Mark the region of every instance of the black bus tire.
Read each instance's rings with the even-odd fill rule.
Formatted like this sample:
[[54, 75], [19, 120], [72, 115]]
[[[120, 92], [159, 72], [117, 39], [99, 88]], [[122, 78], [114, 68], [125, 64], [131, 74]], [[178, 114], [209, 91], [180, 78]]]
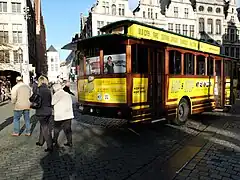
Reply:
[[188, 101], [184, 98], [182, 98], [179, 103], [177, 110], [177, 116], [174, 121], [175, 124], [177, 125], [181, 125], [185, 124], [188, 119], [189, 111], [190, 111], [190, 107]]

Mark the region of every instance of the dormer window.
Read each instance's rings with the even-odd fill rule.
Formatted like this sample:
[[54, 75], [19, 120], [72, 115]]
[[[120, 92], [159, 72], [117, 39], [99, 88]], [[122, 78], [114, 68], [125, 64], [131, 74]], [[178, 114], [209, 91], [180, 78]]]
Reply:
[[204, 7], [203, 6], [199, 6], [199, 11], [204, 11]]

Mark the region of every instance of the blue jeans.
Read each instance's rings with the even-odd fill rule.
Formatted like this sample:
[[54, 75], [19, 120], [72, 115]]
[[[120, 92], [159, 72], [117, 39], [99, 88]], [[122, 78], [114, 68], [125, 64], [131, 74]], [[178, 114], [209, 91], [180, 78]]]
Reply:
[[30, 111], [28, 110], [14, 110], [14, 116], [13, 120], [14, 128], [14, 133], [15, 133], [19, 134], [20, 132], [20, 119], [22, 115], [24, 116], [25, 126], [26, 128], [25, 133], [30, 133]]

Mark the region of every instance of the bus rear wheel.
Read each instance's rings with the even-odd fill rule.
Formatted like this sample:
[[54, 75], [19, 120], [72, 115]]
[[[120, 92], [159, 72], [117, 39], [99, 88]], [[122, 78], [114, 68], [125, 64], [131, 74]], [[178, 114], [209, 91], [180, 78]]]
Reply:
[[188, 119], [189, 111], [190, 110], [188, 101], [184, 98], [180, 100], [177, 110], [177, 116], [174, 121], [175, 124], [177, 125], [181, 125], [185, 124]]

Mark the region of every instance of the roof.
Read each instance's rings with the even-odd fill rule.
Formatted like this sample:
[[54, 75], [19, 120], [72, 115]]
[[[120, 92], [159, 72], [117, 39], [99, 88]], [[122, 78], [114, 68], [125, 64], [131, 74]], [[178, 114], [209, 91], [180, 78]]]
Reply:
[[[116, 41], [120, 39], [126, 38], [129, 36], [122, 34], [103, 34], [101, 35], [89, 37], [85, 39], [76, 39], [76, 40], [69, 43], [62, 47], [61, 49], [72, 50], [78, 50], [76, 49], [80, 47], [80, 44], [82, 44], [86, 42], [92, 46], [96, 46], [99, 42], [103, 41], [108, 42], [116, 40]], [[85, 45], [86, 48], [87, 46], [87, 44], [83, 44]], [[78, 43], [78, 47], [77, 45]]]
[[58, 52], [53, 46], [52, 44], [48, 49], [47, 52]]
[[221, 45], [218, 45], [208, 42], [194, 38], [180, 34], [170, 31], [166, 30], [162, 28], [157, 28], [159, 27], [153, 26], [148, 24], [133, 20], [131, 20], [125, 19], [127, 20], [122, 20], [114, 22], [104, 26], [101, 28], [99, 29], [103, 32], [104, 32], [114, 29], [118, 27], [127, 26], [131, 26], [129, 25], [135, 24], [147, 27], [158, 30], [173, 34], [183, 37], [194, 40], [201, 42], [205, 42], [204, 43], [216, 46], [220, 47], [219, 46]]

